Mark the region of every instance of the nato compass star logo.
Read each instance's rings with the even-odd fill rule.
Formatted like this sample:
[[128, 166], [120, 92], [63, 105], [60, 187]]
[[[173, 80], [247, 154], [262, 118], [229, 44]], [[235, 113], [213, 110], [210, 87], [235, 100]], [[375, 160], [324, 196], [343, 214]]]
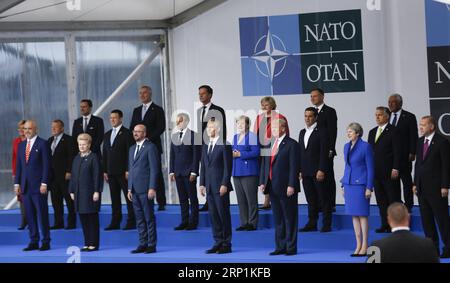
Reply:
[[270, 79], [272, 83], [274, 78], [278, 76], [282, 73], [286, 66], [287, 56], [290, 55], [286, 52], [286, 48], [282, 40], [277, 36], [268, 31], [268, 33], [260, 38], [257, 42], [254, 49], [254, 54], [250, 57], [255, 60], [255, 64], [257, 69], [260, 74]]

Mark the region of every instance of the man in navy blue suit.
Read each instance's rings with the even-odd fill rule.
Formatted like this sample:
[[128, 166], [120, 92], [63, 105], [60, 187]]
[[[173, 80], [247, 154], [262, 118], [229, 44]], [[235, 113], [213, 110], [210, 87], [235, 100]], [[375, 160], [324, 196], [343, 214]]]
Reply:
[[232, 154], [231, 145], [228, 145], [220, 136], [221, 124], [219, 120], [211, 119], [207, 125], [207, 132], [209, 139], [209, 143], [204, 145], [202, 149], [200, 183], [200, 191], [203, 196], [207, 195], [208, 209], [212, 226], [213, 236], [215, 241], [214, 246], [206, 251], [207, 254], [216, 253], [223, 254], [232, 252], [231, 247], [231, 241], [232, 233], [231, 228], [230, 199], [229, 194], [232, 189], [231, 183], [232, 167]]
[[298, 204], [298, 192], [300, 191], [299, 180], [298, 149], [298, 143], [286, 135], [287, 123], [285, 119], [277, 119], [272, 121], [271, 130], [273, 139], [271, 142], [271, 155], [263, 157], [261, 166], [260, 181], [259, 189], [265, 193], [269, 193], [272, 206], [275, 228], [275, 237], [276, 249], [269, 255], [295, 255], [297, 251]]
[[[176, 120], [176, 129], [171, 138], [170, 161], [170, 174], [169, 174], [171, 181], [176, 181], [177, 188], [181, 209], [182, 222], [179, 226], [175, 227], [175, 230], [196, 230], [198, 223], [199, 206], [196, 186], [199, 169], [199, 163], [201, 146], [195, 144], [195, 133], [190, 130], [187, 126], [190, 120], [188, 114], [184, 113], [178, 113]], [[189, 215], [189, 201], [190, 203], [190, 209], [191, 213]]]
[[160, 167], [159, 153], [157, 147], [146, 138], [146, 128], [144, 124], [139, 124], [134, 127], [133, 134], [136, 144], [130, 147], [128, 161], [129, 163], [128, 168], [129, 172], [128, 179], [128, 198], [133, 204], [134, 211], [139, 235], [139, 246], [131, 253], [152, 253], [156, 252], [156, 242], [157, 238], [156, 229], [156, 224], [154, 212], [154, 199], [156, 195], [156, 191], [158, 175], [161, 170]]
[[[22, 192], [26, 215], [29, 227], [30, 243], [23, 251], [39, 250], [44, 251], [50, 249], [50, 233], [48, 211], [48, 192], [47, 185], [49, 180], [50, 158], [47, 141], [37, 136], [37, 126], [36, 122], [32, 120], [28, 120], [24, 125], [25, 135], [27, 139], [19, 144], [17, 157], [15, 181], [15, 192], [18, 196]], [[39, 248], [39, 242], [40, 238], [38, 224], [39, 224], [42, 236], [42, 244]]]

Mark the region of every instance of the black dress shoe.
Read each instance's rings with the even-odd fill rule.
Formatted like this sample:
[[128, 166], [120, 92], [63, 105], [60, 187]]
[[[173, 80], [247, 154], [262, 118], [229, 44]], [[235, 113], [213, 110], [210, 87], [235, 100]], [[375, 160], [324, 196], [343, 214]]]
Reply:
[[86, 252], [89, 251], [88, 246], [84, 246], [80, 251], [82, 252]]
[[89, 247], [87, 251], [88, 252], [92, 252], [100, 250], [99, 249], [99, 247], [95, 247], [93, 248]]
[[248, 225], [246, 229], [246, 231], [254, 231], [258, 229], [256, 227], [252, 225]]
[[209, 254], [217, 253], [219, 251], [220, 247], [216, 246], [215, 246], [210, 249], [206, 250], [206, 253]]
[[297, 251], [287, 251], [285, 255], [288, 256], [292, 256], [297, 254]]
[[72, 230], [76, 229], [76, 225], [69, 225], [64, 228], [66, 230]]
[[42, 246], [38, 249], [41, 251], [45, 251], [50, 250], [50, 244], [46, 243], [47, 244], [42, 244]]
[[299, 229], [299, 232], [310, 232], [317, 231], [317, 227], [315, 226], [305, 225], [307, 226], [303, 226], [305, 227]]
[[186, 228], [185, 230], [196, 230], [197, 229], [197, 225], [191, 224], [189, 224]]
[[185, 230], [188, 226], [188, 224], [185, 224], [183, 223], [178, 226], [173, 229], [176, 230], [178, 231], [179, 230]]
[[156, 252], [156, 248], [154, 247], [149, 247], [143, 252], [146, 254], [155, 253]]
[[136, 249], [131, 251], [132, 254], [144, 253], [147, 249], [147, 247], [143, 246], [138, 246]]
[[50, 229], [51, 230], [55, 230], [64, 229], [64, 225], [53, 225], [55, 226], [51, 226]]
[[208, 205], [209, 204], [205, 203], [202, 208], [199, 209], [200, 212], [203, 212], [208, 211]]
[[269, 206], [262, 206], [257, 209], [261, 210], [270, 210], [271, 209], [271, 205], [267, 205]]
[[365, 257], [368, 255], [366, 254], [351, 254], [351, 257]]
[[104, 229], [106, 231], [116, 230], [120, 230], [120, 225], [115, 225], [111, 224]]
[[441, 252], [440, 258], [450, 258], [450, 250], [443, 249], [442, 254]]
[[27, 226], [27, 224], [23, 224], [17, 228], [19, 229], [17, 230], [24, 230]]
[[327, 226], [325, 226], [321, 228], [320, 232], [323, 233], [331, 232], [332, 231], [331, 227]]
[[280, 255], [287, 253], [286, 252], [285, 250], [284, 250], [276, 250], [268, 254], [271, 256]]
[[165, 210], [165, 205], [159, 205], [158, 207], [158, 211], [165, 211], [166, 209]]
[[390, 227], [381, 227], [377, 229], [374, 231], [377, 233], [390, 233], [391, 231]]
[[29, 244], [25, 249], [24, 247], [23, 251], [30, 251], [37, 250], [39, 249], [39, 245], [37, 244]]
[[231, 247], [221, 247], [218, 251], [217, 253], [220, 254], [232, 253], [232, 251]]
[[242, 231], [247, 230], [247, 225], [242, 225], [244, 226], [241, 226], [235, 229], [237, 231]]
[[122, 230], [132, 230], [136, 229], [136, 223], [133, 223], [127, 222], [125, 226]]

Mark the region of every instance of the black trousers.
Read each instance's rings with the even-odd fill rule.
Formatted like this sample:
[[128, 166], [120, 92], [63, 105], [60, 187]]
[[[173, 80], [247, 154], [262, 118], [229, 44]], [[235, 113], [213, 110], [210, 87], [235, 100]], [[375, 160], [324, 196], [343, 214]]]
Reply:
[[165, 206], [166, 204], [166, 196], [165, 185], [164, 176], [162, 172], [162, 170], [160, 170], [160, 171], [157, 182], [156, 195], [156, 200], [159, 206]]
[[111, 196], [112, 214], [111, 225], [120, 225], [122, 218], [122, 207], [121, 196], [122, 192], [125, 197], [126, 202], [127, 206], [127, 214], [128, 212], [127, 220], [127, 224], [135, 224], [136, 221], [135, 218], [132, 202], [128, 200], [127, 193], [128, 195], [127, 181], [124, 174], [118, 175], [108, 175], [108, 180], [110, 191]]
[[414, 194], [412, 190], [412, 174], [411, 176], [412, 168], [412, 162], [406, 161], [408, 162], [403, 162], [403, 163], [400, 167], [399, 177], [403, 185], [403, 191], [404, 203], [410, 212], [414, 204]]
[[212, 226], [213, 237], [215, 241], [214, 247], [231, 247], [232, 230], [231, 225], [230, 202], [229, 192], [224, 195], [225, 196], [220, 196], [219, 192], [209, 191], [207, 194], [208, 208], [210, 219]]
[[307, 225], [313, 226], [317, 227], [317, 223], [319, 215], [319, 206], [323, 214], [323, 227], [331, 227], [332, 217], [332, 204], [331, 199], [332, 195], [331, 190], [329, 185], [329, 181], [327, 177], [325, 177], [325, 180], [320, 182], [315, 179], [317, 178], [310, 176], [302, 176], [302, 182], [305, 192], [306, 198], [308, 205], [308, 216], [309, 220]]
[[387, 210], [389, 205], [395, 202], [401, 202], [401, 193], [399, 180], [393, 180], [389, 178], [375, 178], [374, 183], [374, 187], [377, 204], [378, 205], [381, 219], [381, 227], [389, 227], [387, 220]]
[[190, 224], [194, 226], [198, 226], [199, 210], [199, 204], [197, 195], [196, 182], [189, 182], [189, 176], [177, 176], [175, 179], [180, 203], [181, 211], [182, 224]]
[[[275, 228], [275, 238], [276, 250], [284, 250], [288, 252], [297, 252], [297, 241], [298, 219], [298, 194], [295, 194], [290, 197], [286, 195], [287, 188], [279, 188], [275, 189], [271, 187], [271, 182], [267, 183], [273, 213]], [[284, 192], [280, 195], [274, 192], [279, 191]]]
[[84, 245], [86, 246], [90, 246], [99, 247], [100, 230], [99, 225], [99, 214], [97, 213], [90, 213], [86, 214], [79, 214], [81, 225], [82, 223], [82, 227], [84, 238]]
[[439, 237], [436, 228], [436, 223], [437, 223], [442, 241], [444, 245], [444, 249], [448, 250], [450, 249], [449, 218], [448, 201], [448, 197], [441, 197], [440, 192], [435, 195], [425, 195], [421, 193], [418, 194], [418, 198], [420, 207], [421, 218], [424, 232], [426, 237], [431, 238], [439, 254]]
[[329, 157], [329, 166], [327, 171], [328, 173], [328, 178], [327, 186], [329, 187], [330, 193], [330, 198], [331, 206], [332, 208], [336, 207], [336, 184], [334, 170], [334, 155], [333, 157]]
[[62, 179], [59, 180], [54, 180], [51, 185], [50, 188], [52, 205], [54, 209], [54, 226], [64, 226], [64, 200], [66, 203], [68, 212], [67, 225], [70, 226], [76, 226], [76, 217], [74, 203], [70, 196], [68, 188], [68, 181]]

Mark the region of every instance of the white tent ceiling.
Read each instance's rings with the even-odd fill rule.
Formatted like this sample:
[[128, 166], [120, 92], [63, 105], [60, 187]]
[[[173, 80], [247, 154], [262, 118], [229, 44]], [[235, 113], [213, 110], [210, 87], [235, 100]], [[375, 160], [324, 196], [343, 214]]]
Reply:
[[116, 21], [139, 20], [165, 20], [177, 15], [191, 8], [205, 0], [78, 0], [67, 1], [75, 3], [80, 1], [81, 10], [69, 10], [64, 0], [27, 0], [0, 14], [0, 21], [18, 22], [31, 21], [29, 22], [50, 21]]

